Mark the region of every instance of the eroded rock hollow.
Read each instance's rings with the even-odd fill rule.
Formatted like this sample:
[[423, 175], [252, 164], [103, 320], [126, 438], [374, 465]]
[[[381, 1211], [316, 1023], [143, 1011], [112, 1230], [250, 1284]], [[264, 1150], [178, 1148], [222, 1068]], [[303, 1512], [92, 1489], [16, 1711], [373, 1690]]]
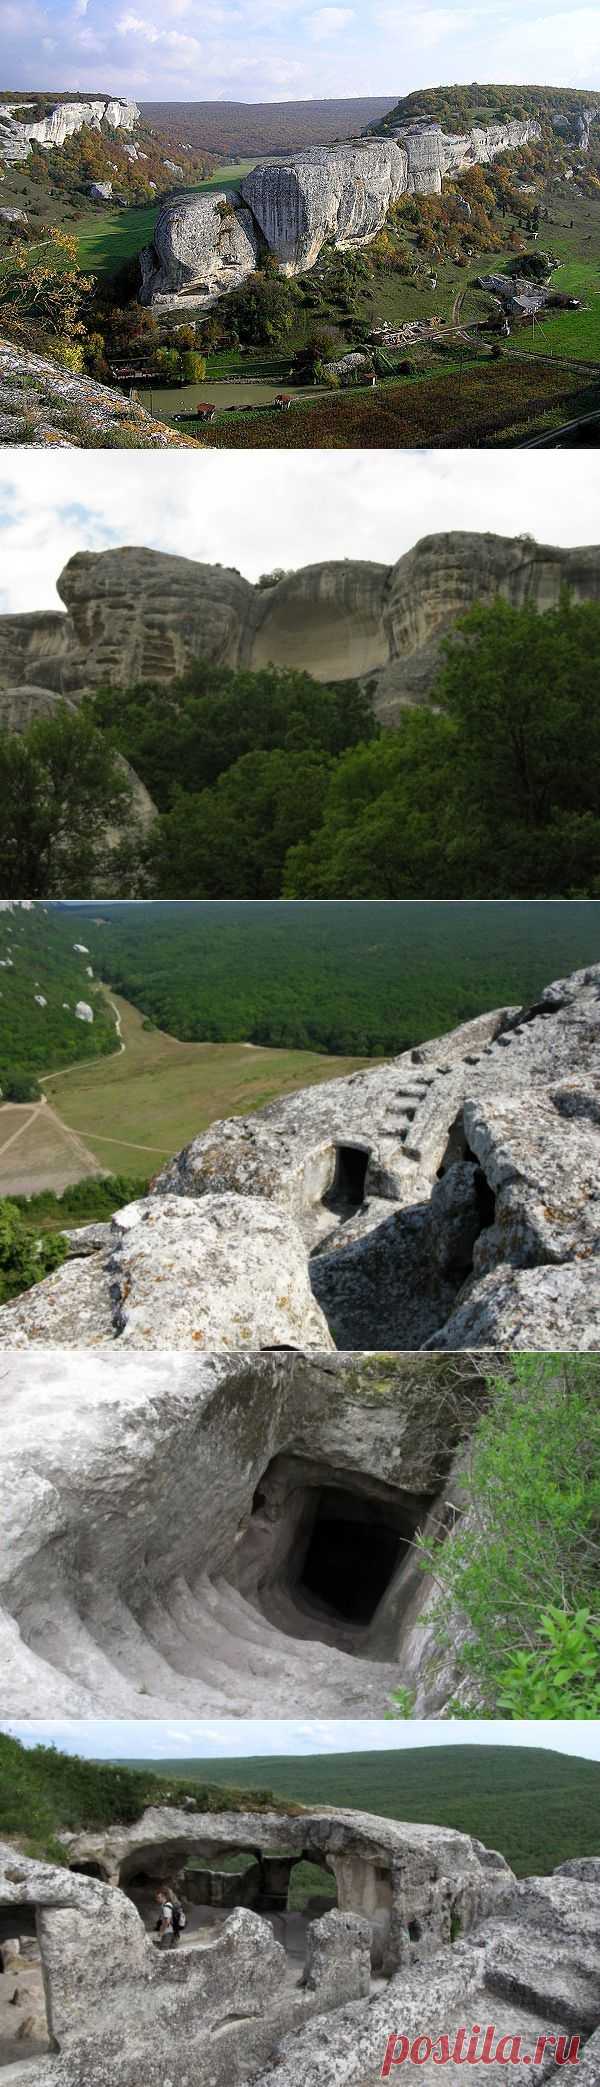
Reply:
[[0, 1645], [4, 1715], [157, 1717], [179, 1714], [380, 1716], [399, 1679], [416, 1692], [418, 1714], [436, 1714], [455, 1685], [452, 1657], [440, 1660], [429, 1623], [433, 1588], [416, 1562], [415, 1539], [420, 1531], [434, 1547], [450, 1538], [461, 1505], [461, 1462], [490, 1393], [476, 1358], [360, 1356], [282, 1352], [203, 1360], [167, 1351], [151, 1357], [53, 1349], [5, 1358], [3, 1369], [3, 1456], [0, 1474]]

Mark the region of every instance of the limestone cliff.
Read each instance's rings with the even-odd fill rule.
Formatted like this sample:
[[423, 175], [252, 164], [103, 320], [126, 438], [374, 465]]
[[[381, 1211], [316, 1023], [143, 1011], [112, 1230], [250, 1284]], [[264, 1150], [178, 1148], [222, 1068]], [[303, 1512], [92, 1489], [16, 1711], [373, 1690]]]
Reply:
[[31, 118], [14, 115], [13, 110], [26, 108], [26, 101], [3, 105], [0, 111], [0, 157], [9, 163], [21, 162], [27, 158], [33, 144], [49, 149], [62, 146], [69, 137], [86, 127], [98, 130], [132, 130], [140, 118], [140, 111], [136, 103], [119, 97], [106, 100], [57, 102], [54, 108], [40, 119], [36, 119], [34, 103]]
[[178, 300], [193, 293], [196, 306], [211, 302], [255, 267], [258, 237], [278, 261], [282, 274], [293, 276], [312, 268], [327, 240], [344, 250], [368, 244], [384, 226], [390, 208], [405, 192], [440, 193], [444, 176], [475, 164], [486, 163], [540, 135], [539, 123], [517, 121], [473, 130], [463, 137], [445, 135], [438, 125], [404, 126], [395, 136], [359, 138], [333, 148], [316, 147], [258, 164], [240, 185], [241, 200], [200, 196], [169, 199], [162, 208], [151, 247], [142, 254], [143, 302]]
[[165, 307], [179, 307], [184, 296], [193, 294], [194, 306], [209, 306], [226, 291], [236, 287], [257, 266], [258, 246], [256, 230], [250, 210], [233, 206], [226, 192], [212, 191], [203, 195], [184, 194], [166, 201], [159, 212], [153, 234], [153, 243], [141, 252], [142, 285], [141, 302]]
[[75, 555], [57, 582], [67, 614], [44, 612], [0, 617], [0, 688], [37, 687], [76, 698], [105, 681], [119, 688], [144, 679], [167, 684], [198, 658], [233, 667], [298, 667], [322, 681], [356, 679], [368, 687], [377, 716], [386, 727], [396, 725], [404, 705], [427, 702], [438, 666], [441, 640], [473, 602], [502, 596], [517, 605], [531, 599], [542, 611], [555, 605], [565, 584], [577, 600], [600, 599], [600, 548], [591, 545], [572, 549], [537, 544], [528, 537], [511, 538], [466, 531], [426, 536], [392, 566], [359, 560], [328, 561], [305, 567], [267, 588], [254, 587], [235, 569], [209, 565], [138, 547]]

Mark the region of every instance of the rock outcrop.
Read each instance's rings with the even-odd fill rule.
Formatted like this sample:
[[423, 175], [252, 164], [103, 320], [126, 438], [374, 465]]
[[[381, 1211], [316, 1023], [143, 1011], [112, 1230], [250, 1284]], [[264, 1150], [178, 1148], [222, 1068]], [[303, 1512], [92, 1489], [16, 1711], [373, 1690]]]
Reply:
[[316, 147], [261, 162], [243, 179], [238, 196], [181, 196], [164, 203], [150, 247], [142, 253], [142, 302], [176, 305], [192, 297], [196, 308], [208, 305], [255, 268], [259, 240], [276, 259], [283, 275], [296, 275], [312, 268], [328, 240], [342, 250], [367, 245], [384, 226], [389, 211], [404, 193], [440, 193], [444, 177], [517, 148], [542, 134], [538, 122], [514, 122], [471, 131], [464, 137], [446, 136], [437, 125], [404, 127], [393, 136], [359, 138], [335, 147]]
[[[148, 1200], [114, 1216], [108, 1248], [64, 1267], [0, 1311], [0, 1343], [14, 1347], [54, 1337], [68, 1344], [126, 1339], [153, 1347], [163, 1341], [165, 1308], [174, 1346], [200, 1339], [216, 1345], [266, 1347], [277, 1341], [321, 1345], [324, 1324], [338, 1349], [600, 1348], [600, 1233], [596, 1188], [600, 1154], [600, 965], [550, 985], [533, 1008], [496, 1010], [391, 1062], [278, 1099], [259, 1112], [213, 1124], [163, 1168]], [[320, 1314], [311, 1315], [307, 1277]], [[272, 1255], [265, 1235], [273, 1219]]]
[[11, 341], [0, 339], [0, 447], [25, 443], [34, 448], [132, 447], [154, 449], [195, 447], [180, 431], [175, 431], [150, 414], [134, 400], [86, 375], [74, 375], [55, 362]]
[[[532, 601], [541, 611], [556, 606], [565, 585], [576, 600], [600, 600], [600, 549], [594, 545], [571, 549], [538, 544], [528, 537], [506, 538], [488, 533], [451, 532], [424, 537], [392, 566], [350, 559], [309, 565], [268, 587], [253, 586], [234, 569], [208, 565], [140, 547], [76, 554], [59, 578], [58, 590], [68, 613], [36, 612], [0, 618], [0, 688], [37, 687], [76, 699], [103, 681], [119, 688], [139, 679], [168, 684], [198, 659], [235, 667], [297, 667], [324, 681], [355, 679], [369, 691], [376, 715], [384, 725], [396, 725], [404, 705], [427, 702], [439, 664], [441, 640], [475, 601], [494, 601], [499, 595], [516, 606]], [[92, 393], [101, 389], [54, 371], [62, 385], [79, 384]], [[125, 420], [132, 409], [120, 398], [120, 414]]]
[[33, 112], [31, 118], [23, 114], [15, 115], [14, 111], [27, 109], [26, 101], [1, 105], [0, 110], [0, 158], [9, 163], [22, 162], [27, 158], [33, 143], [47, 150], [61, 147], [68, 138], [85, 128], [101, 131], [132, 130], [140, 119], [140, 111], [136, 103], [120, 97], [106, 100], [58, 102], [50, 112], [38, 119], [35, 114], [35, 104], [30, 105]]
[[[596, 2087], [599, 2043], [600, 1885], [597, 1862], [584, 1880], [564, 1872], [517, 1882], [501, 1857], [464, 1835], [428, 1826], [409, 1826], [343, 1810], [292, 1816], [238, 1814], [202, 1817], [169, 1810], [146, 1814], [129, 1836], [117, 1830], [97, 1843], [103, 1850], [138, 1835], [139, 1855], [153, 1875], [165, 1878], [170, 1849], [278, 1849], [309, 1850], [337, 1877], [340, 1906], [310, 1926], [304, 1977], [299, 1985], [290, 1978], [287, 1957], [268, 1920], [239, 1905], [216, 1933], [190, 1936], [177, 1951], [158, 1952], [125, 1888], [25, 1857], [10, 1843], [0, 1848], [0, 1885], [4, 1906], [18, 1918], [35, 1916], [46, 1998], [50, 2049], [10, 2068], [18, 2087], [135, 2087], [168, 2087], [176, 2079], [185, 2087], [241, 2087], [249, 2081], [265, 2087], [359, 2087], [379, 2078], [391, 2037], [419, 2038], [426, 2078], [434, 2078], [432, 2053], [451, 2048], [460, 2025], [493, 2023], [494, 2071], [510, 2061], [536, 2087], [571, 2054], [587, 2087]], [[378, 1983], [371, 1984], [367, 1955], [369, 1933]], [[68, 1851], [89, 1846], [85, 1836]]]
[[150, 247], [144, 249], [140, 256], [142, 275], [141, 301], [168, 309], [183, 307], [186, 298], [193, 298], [194, 307], [209, 307], [226, 291], [236, 287], [257, 266], [258, 242], [254, 221], [248, 209], [234, 207], [226, 192], [211, 191], [203, 195], [188, 194], [166, 201], [159, 210]]

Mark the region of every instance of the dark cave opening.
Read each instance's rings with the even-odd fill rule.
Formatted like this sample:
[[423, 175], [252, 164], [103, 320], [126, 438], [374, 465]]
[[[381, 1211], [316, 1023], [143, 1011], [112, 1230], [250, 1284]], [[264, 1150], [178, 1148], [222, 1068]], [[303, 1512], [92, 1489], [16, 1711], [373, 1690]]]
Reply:
[[387, 1516], [384, 1505], [336, 1488], [325, 1488], [318, 1495], [308, 1541], [298, 1579], [299, 1588], [342, 1618], [358, 1625], [367, 1625], [372, 1619], [412, 1533], [412, 1529], [401, 1529], [398, 1520]]
[[322, 1200], [326, 1207], [335, 1212], [351, 1213], [359, 1209], [364, 1201], [365, 1185], [370, 1149], [367, 1145], [337, 1144], [335, 1150], [335, 1168], [333, 1182]]

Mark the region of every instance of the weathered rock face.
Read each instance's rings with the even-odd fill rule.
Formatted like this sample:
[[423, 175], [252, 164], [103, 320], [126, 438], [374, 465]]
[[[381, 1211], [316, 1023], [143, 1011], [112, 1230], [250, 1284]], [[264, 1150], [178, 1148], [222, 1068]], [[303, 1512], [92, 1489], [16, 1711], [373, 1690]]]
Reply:
[[[600, 1237], [595, 1188], [600, 1160], [600, 969], [599, 965], [548, 987], [536, 1008], [496, 1010], [389, 1063], [276, 1100], [259, 1112], [213, 1124], [163, 1168], [146, 1203], [127, 1211], [112, 1219], [113, 1249], [65, 1267], [0, 1311], [0, 1341], [11, 1347], [54, 1336], [66, 1342], [126, 1338], [152, 1346], [164, 1336], [149, 1299], [166, 1302], [175, 1345], [204, 1337], [230, 1345], [267, 1346], [280, 1339], [321, 1344], [324, 1322], [339, 1349], [447, 1347], [600, 1348]], [[260, 1235], [266, 1213], [275, 1224], [272, 1255]], [[321, 1314], [311, 1320], [307, 1277]]]
[[68, 615], [46, 612], [0, 617], [0, 688], [17, 689], [21, 683], [74, 697], [105, 682], [117, 687], [144, 679], [167, 684], [198, 658], [233, 667], [299, 667], [321, 680], [355, 679], [366, 684], [381, 723], [394, 727], [405, 705], [427, 702], [438, 666], [441, 640], [475, 600], [493, 601], [499, 594], [517, 606], [531, 599], [541, 611], [555, 606], [565, 585], [577, 600], [600, 600], [600, 550], [595, 546], [566, 549], [476, 532], [451, 532], [423, 538], [393, 566], [349, 559], [309, 565], [268, 588], [253, 587], [239, 572], [140, 548], [77, 554], [64, 569], [57, 586]]
[[[109, 1245], [90, 1255], [87, 1236], [84, 1241], [85, 1271], [75, 1259], [29, 1297], [39, 1308], [25, 1338], [71, 1345], [81, 1339], [83, 1310], [88, 1342], [116, 1339], [133, 1348], [160, 1348], [167, 1332], [169, 1348], [226, 1349], [314, 1345], [325, 1349], [333, 1344], [326, 1321], [312, 1293], [302, 1236], [288, 1213], [257, 1198], [212, 1195], [201, 1204], [181, 1197], [147, 1198], [120, 1211], [109, 1232]], [[81, 1001], [75, 1011], [83, 1019], [94, 1019]]]
[[[72, 714], [76, 709], [76, 705], [53, 690], [25, 684], [14, 688], [0, 688], [0, 728], [19, 734], [26, 731], [30, 724], [41, 718], [52, 718], [63, 704]], [[146, 788], [124, 757], [117, 754], [117, 762], [127, 779], [132, 793], [131, 810], [143, 831], [147, 831], [156, 815], [155, 807]], [[114, 843], [119, 846], [123, 834], [114, 832]]]
[[259, 249], [256, 230], [250, 210], [235, 206], [225, 191], [171, 198], [159, 210], [151, 245], [140, 254], [142, 273], [141, 302], [160, 305], [164, 308], [177, 307], [187, 300], [195, 308], [208, 308], [224, 292], [236, 287], [256, 266]]
[[320, 146], [282, 161], [262, 162], [243, 181], [241, 191], [271, 252], [276, 256], [284, 274], [294, 275], [312, 266], [328, 237], [341, 248], [367, 244], [383, 226], [390, 207], [407, 188], [407, 161], [404, 152], [391, 140], [371, 138], [331, 150]]
[[393, 136], [360, 138], [335, 147], [316, 147], [258, 164], [241, 184], [242, 206], [224, 195], [168, 199], [161, 210], [151, 246], [142, 254], [142, 301], [178, 305], [193, 292], [196, 305], [210, 304], [255, 267], [259, 239], [278, 260], [282, 274], [293, 276], [313, 267], [328, 239], [342, 250], [367, 245], [383, 227], [391, 207], [405, 192], [440, 193], [444, 176], [492, 159], [541, 135], [540, 126], [534, 122], [509, 123], [471, 131], [464, 137], [445, 136], [438, 126], [417, 125], [400, 130]]
[[576, 600], [600, 599], [600, 551], [591, 545], [571, 550], [536, 544], [530, 537], [504, 538], [489, 533], [451, 532], [423, 538], [391, 570], [385, 598], [384, 620], [388, 649], [388, 665], [379, 674], [374, 689], [374, 708], [382, 723], [393, 726], [405, 704], [426, 701], [439, 664], [441, 640], [475, 601], [493, 601], [499, 594], [516, 607], [531, 600], [540, 611], [557, 605], [562, 587], [567, 586]]
[[140, 111], [136, 103], [122, 98], [109, 99], [58, 103], [50, 113], [39, 120], [35, 118], [35, 104], [31, 120], [18, 118], [13, 115], [12, 109], [26, 106], [25, 102], [6, 105], [0, 110], [0, 156], [9, 162], [18, 162], [26, 159], [34, 142], [46, 150], [62, 146], [68, 138], [85, 128], [131, 131], [139, 120]]
[[[165, 1352], [166, 1320], [159, 1352], [143, 1355], [122, 1347], [93, 1354], [58, 1346], [3, 1358], [3, 1455], [0, 1470], [0, 1652], [3, 1716], [122, 1716], [142, 1718], [178, 1715], [379, 1716], [403, 1672], [405, 1642], [415, 1669], [413, 1636], [428, 1590], [410, 1549], [416, 1529], [443, 1525], [443, 1497], [454, 1459], [489, 1397], [475, 1358], [465, 1357], [459, 1368], [438, 1357], [338, 1356], [325, 1352], [228, 1355]], [[319, 1531], [338, 1518], [345, 1585], [357, 1586], [356, 1615], [331, 1574], [318, 1568]], [[378, 1549], [382, 1522], [387, 1533], [383, 1553]], [[441, 1699], [437, 1674], [430, 1698]]]

